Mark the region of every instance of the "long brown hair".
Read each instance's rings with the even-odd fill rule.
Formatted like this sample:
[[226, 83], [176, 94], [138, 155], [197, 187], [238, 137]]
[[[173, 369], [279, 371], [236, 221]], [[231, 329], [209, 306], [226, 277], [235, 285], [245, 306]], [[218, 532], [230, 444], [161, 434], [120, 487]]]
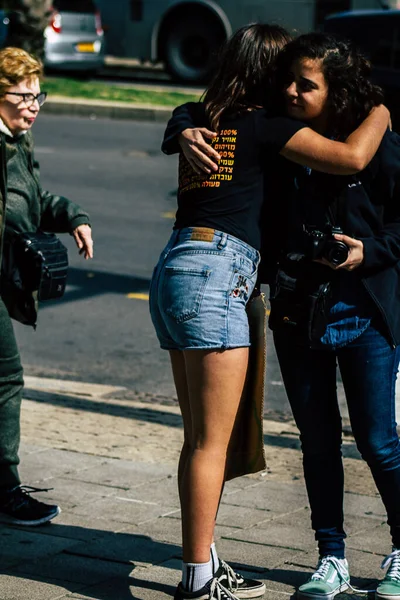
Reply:
[[277, 25], [255, 23], [240, 28], [227, 42], [224, 48], [215, 74], [204, 96], [207, 114], [212, 129], [218, 130], [221, 116], [226, 112], [236, 112], [243, 109], [265, 105], [272, 93], [276, 59], [279, 53], [292, 38], [290, 34], [283, 28]]

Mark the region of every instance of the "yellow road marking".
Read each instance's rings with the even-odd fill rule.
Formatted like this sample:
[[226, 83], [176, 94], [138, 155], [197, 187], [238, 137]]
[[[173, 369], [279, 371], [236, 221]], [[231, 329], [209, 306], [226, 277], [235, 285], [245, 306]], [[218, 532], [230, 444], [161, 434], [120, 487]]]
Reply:
[[163, 212], [161, 216], [164, 218], [169, 219], [175, 219], [176, 213], [173, 211], [169, 211], [167, 212]]
[[127, 298], [132, 299], [147, 300], [145, 301], [149, 300], [149, 294], [141, 293], [129, 293], [128, 295], [127, 293]]
[[[143, 293], [130, 293], [125, 296], [129, 299], [135, 299], [147, 301], [149, 300], [149, 294]], [[267, 309], [266, 313], [268, 317], [270, 313], [270, 309]]]

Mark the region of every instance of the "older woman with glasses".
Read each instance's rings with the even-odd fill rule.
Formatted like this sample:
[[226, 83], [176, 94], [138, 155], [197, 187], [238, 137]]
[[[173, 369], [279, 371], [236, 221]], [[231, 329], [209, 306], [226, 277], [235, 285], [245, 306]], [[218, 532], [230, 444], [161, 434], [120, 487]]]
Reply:
[[[66, 199], [43, 190], [40, 184], [39, 165], [34, 159], [31, 129], [46, 98], [46, 93], [40, 90], [40, 79], [42, 75], [42, 65], [23, 50], [15, 48], [6, 48], [0, 51], [0, 256], [3, 265], [3, 256], [9, 249], [12, 238], [19, 233], [34, 232], [41, 230], [55, 232], [68, 232], [74, 237], [80, 252], [87, 259], [93, 257], [93, 245], [88, 215], [77, 205]], [[46, 504], [31, 497], [31, 493], [38, 489], [22, 486], [18, 473], [20, 430], [20, 410], [23, 386], [23, 372], [10, 316], [14, 311], [15, 302], [13, 296], [5, 293], [4, 270], [0, 288], [0, 513], [14, 524], [29, 525], [38, 525], [49, 521], [60, 513], [59, 506]], [[25, 304], [32, 310], [32, 301]], [[17, 309], [21, 312], [20, 297]]]

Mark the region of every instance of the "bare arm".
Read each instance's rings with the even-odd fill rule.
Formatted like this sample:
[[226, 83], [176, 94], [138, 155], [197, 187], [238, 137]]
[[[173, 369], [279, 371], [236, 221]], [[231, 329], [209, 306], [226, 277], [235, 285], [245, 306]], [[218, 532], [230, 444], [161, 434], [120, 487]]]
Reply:
[[376, 153], [389, 124], [390, 116], [389, 112], [385, 106], [381, 105], [372, 110], [368, 116], [354, 132], [343, 143], [327, 139], [309, 128], [304, 128], [295, 133], [280, 152], [281, 155], [290, 160], [300, 164], [325, 173], [344, 175], [353, 174], [363, 170], [368, 164]]
[[[333, 141], [306, 127], [294, 134], [281, 151], [281, 155], [292, 161], [326, 173], [344, 175], [353, 174], [363, 170], [375, 155], [390, 121], [390, 114], [385, 106], [381, 105], [372, 110], [368, 116], [354, 132], [343, 142]], [[217, 162], [220, 157], [207, 141], [212, 139], [216, 134], [204, 128], [187, 128], [178, 136], [178, 141], [184, 155], [194, 170], [198, 173], [204, 172], [208, 174], [218, 170]]]

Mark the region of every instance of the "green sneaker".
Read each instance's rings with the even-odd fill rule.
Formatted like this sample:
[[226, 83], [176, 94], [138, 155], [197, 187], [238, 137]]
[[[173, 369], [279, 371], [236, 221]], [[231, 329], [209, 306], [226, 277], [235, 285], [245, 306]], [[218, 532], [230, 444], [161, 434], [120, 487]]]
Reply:
[[320, 559], [316, 570], [308, 581], [299, 587], [297, 593], [297, 598], [305, 598], [315, 600], [331, 600], [338, 594], [350, 588], [350, 577], [348, 567], [347, 559], [339, 559], [333, 556], [325, 556]]
[[384, 569], [389, 567], [384, 578], [377, 587], [375, 595], [376, 600], [400, 600], [400, 549], [393, 548], [392, 553], [386, 557], [382, 563], [381, 568]]

